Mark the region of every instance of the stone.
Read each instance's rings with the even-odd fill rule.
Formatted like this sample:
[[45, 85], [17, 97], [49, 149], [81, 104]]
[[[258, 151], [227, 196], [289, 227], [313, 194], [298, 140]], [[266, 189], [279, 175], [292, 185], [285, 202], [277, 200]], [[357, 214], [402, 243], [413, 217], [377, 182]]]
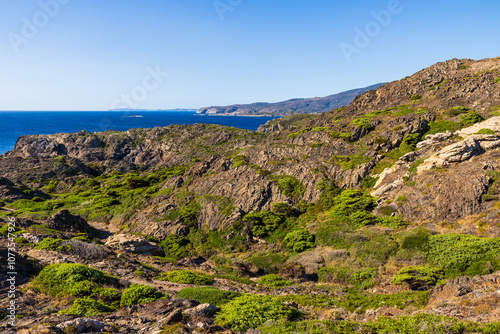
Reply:
[[212, 317], [214, 316], [216, 312], [220, 311], [220, 308], [219, 308], [214, 305], [207, 303], [203, 304], [201, 304], [193, 308], [188, 309], [183, 312], [183, 314], [189, 315], [191, 317], [200, 317], [198, 316], [207, 317]]
[[90, 225], [86, 221], [86, 220], [79, 216], [73, 215], [67, 210], [63, 210], [50, 217], [47, 221], [47, 227], [60, 231], [77, 232], [86, 232], [91, 229]]
[[33, 234], [29, 233], [24, 233], [19, 236], [25, 238], [28, 242], [32, 244], [36, 244], [43, 240], [42, 239], [42, 238]]
[[97, 331], [101, 332], [105, 328], [109, 327], [108, 325], [102, 322], [92, 319], [77, 318], [77, 319], [72, 320], [61, 323], [55, 327], [66, 332], [65, 329], [69, 327], [73, 327], [76, 333], [85, 333]]
[[143, 254], [157, 256], [164, 256], [164, 251], [159, 247], [155, 244], [150, 242], [145, 238], [141, 236], [124, 234], [116, 234], [106, 239], [105, 245], [116, 249], [120, 249], [130, 253], [139, 254]]

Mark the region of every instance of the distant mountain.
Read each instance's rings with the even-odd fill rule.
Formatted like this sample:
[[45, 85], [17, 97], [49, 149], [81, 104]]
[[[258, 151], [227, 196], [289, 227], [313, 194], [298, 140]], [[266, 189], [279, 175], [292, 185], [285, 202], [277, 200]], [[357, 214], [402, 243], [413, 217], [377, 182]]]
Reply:
[[137, 109], [121, 108], [117, 108], [119, 109], [115, 109], [107, 110], [112, 112], [116, 111], [123, 112], [123, 111], [127, 112], [136, 111], [149, 111], [147, 112], [154, 111], [165, 111], [184, 112], [189, 112], [196, 111], [196, 109], [185, 109], [181, 108], [171, 109]]
[[357, 96], [367, 91], [377, 89], [386, 83], [380, 83], [368, 87], [351, 90], [325, 97], [305, 98], [298, 98], [276, 103], [269, 103], [261, 102], [250, 104], [239, 104], [227, 106], [216, 106], [201, 108], [196, 112], [200, 114], [212, 115], [217, 114], [246, 115], [271, 115], [275, 116], [282, 115], [287, 115], [299, 113], [319, 113], [335, 109], [340, 107], [349, 105]]

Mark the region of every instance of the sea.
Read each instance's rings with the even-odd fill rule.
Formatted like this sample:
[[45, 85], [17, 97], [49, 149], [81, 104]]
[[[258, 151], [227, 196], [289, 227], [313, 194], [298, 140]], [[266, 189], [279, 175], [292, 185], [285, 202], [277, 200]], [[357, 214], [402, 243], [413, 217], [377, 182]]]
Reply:
[[222, 125], [255, 131], [261, 125], [276, 117], [228, 116], [213, 116], [196, 114], [195, 111], [95, 111], [88, 112], [80, 111], [55, 112], [45, 111], [25, 111], [19, 112], [1, 111], [0, 116], [0, 154], [13, 149], [17, 138], [23, 135], [67, 133], [77, 132], [83, 130], [90, 132], [100, 132], [108, 130], [123, 131], [133, 128], [145, 128], [162, 127], [174, 124], [190, 124], [201, 123]]

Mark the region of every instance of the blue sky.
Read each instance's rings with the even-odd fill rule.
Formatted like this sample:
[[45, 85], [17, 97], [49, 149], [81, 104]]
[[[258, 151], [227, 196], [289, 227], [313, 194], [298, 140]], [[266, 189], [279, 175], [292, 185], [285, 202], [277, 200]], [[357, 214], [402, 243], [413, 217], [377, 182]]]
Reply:
[[[337, 0], [333, 1], [279, 0], [54, 0], [0, 0], [0, 110], [106, 110], [113, 106], [145, 108], [196, 108], [204, 106], [263, 101], [274, 102], [297, 97], [323, 96], [380, 82], [400, 79], [435, 63], [456, 57], [479, 59], [499, 56], [500, 4], [497, 0], [483, 1], [377, 0], [367, 1]], [[377, 22], [372, 13], [390, 13]], [[367, 36], [356, 38], [356, 31]], [[352, 52], [346, 57], [346, 46]]]

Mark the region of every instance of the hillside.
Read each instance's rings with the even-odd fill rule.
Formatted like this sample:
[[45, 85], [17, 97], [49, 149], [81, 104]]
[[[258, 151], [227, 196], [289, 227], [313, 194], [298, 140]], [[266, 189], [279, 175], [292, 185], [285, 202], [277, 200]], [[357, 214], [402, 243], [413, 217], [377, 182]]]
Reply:
[[[9, 236], [15, 239], [17, 251], [18, 333], [108, 332], [131, 333], [500, 333], [500, 100], [500, 57], [482, 60], [454, 59], [434, 65], [412, 75], [361, 94], [347, 106], [316, 115], [291, 115], [270, 121], [256, 132], [214, 125], [174, 125], [162, 128], [20, 137], [12, 151], [0, 156], [0, 234], [0, 254], [7, 259]], [[1, 332], [15, 333], [9, 326], [7, 287], [3, 285]], [[15, 217], [17, 228], [9, 231], [8, 217]], [[6, 283], [7, 267], [1, 267], [0, 280]]]
[[325, 97], [320, 97], [301, 99], [298, 98], [276, 103], [265, 103], [241, 104], [226, 106], [216, 106], [200, 108], [197, 112], [199, 114], [213, 115], [217, 114], [228, 115], [268, 115], [277, 116], [294, 114], [299, 113], [319, 113], [345, 106], [352, 102], [355, 97], [367, 91], [375, 89], [384, 84], [377, 84], [365, 88], [355, 89]]

